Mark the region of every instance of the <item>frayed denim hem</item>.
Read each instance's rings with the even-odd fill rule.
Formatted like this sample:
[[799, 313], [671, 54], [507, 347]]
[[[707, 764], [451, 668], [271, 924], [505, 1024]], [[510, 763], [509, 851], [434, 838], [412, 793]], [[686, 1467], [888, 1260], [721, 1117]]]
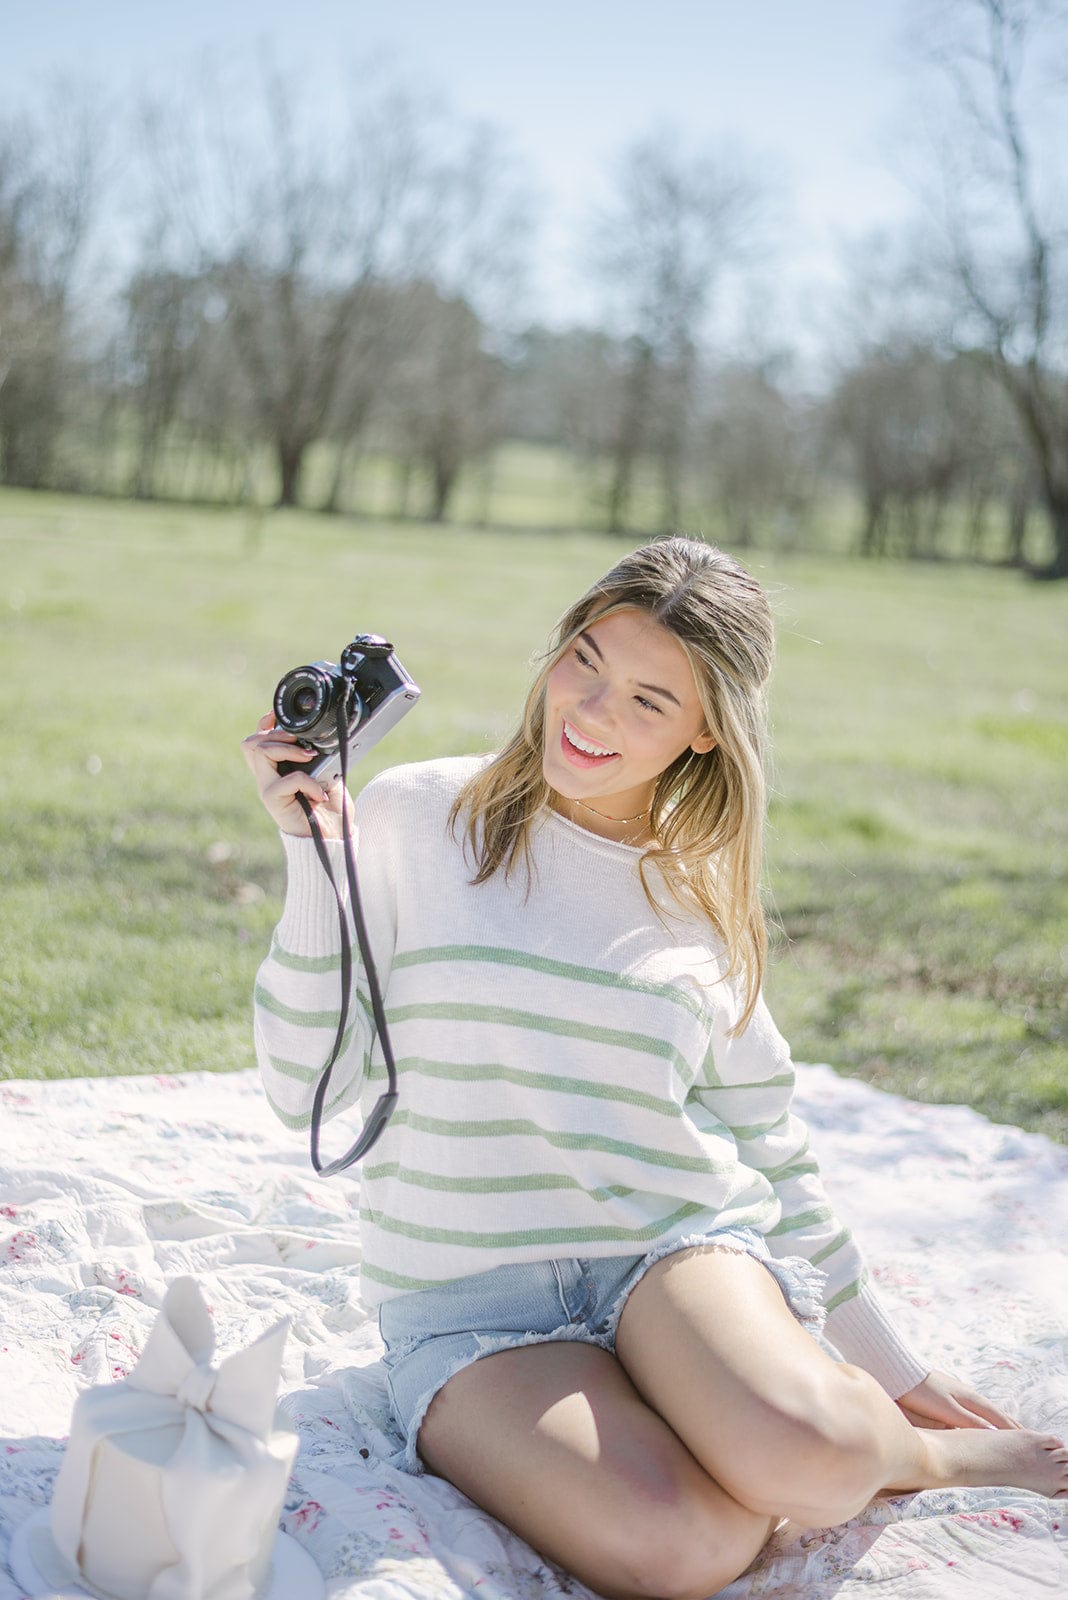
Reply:
[[670, 1254], [693, 1248], [728, 1250], [749, 1255], [761, 1263], [777, 1281], [788, 1307], [797, 1321], [815, 1336], [821, 1335], [826, 1319], [823, 1292], [828, 1281], [827, 1274], [803, 1257], [776, 1258], [764, 1255], [737, 1236], [727, 1231], [721, 1234], [697, 1233], [666, 1242], [649, 1253], [642, 1264], [641, 1272], [625, 1286], [608, 1313], [606, 1324], [613, 1349], [620, 1317], [629, 1296], [651, 1267]]
[[430, 1405], [447, 1382], [460, 1371], [487, 1357], [505, 1350], [552, 1342], [580, 1342], [592, 1344], [607, 1350], [611, 1349], [611, 1342], [606, 1336], [594, 1334], [581, 1324], [567, 1324], [547, 1333], [506, 1334], [494, 1337], [475, 1335], [479, 1348], [458, 1358], [438, 1380], [418, 1399], [411, 1423], [407, 1427], [403, 1463], [403, 1470], [414, 1475], [426, 1474], [427, 1469], [417, 1452], [418, 1435]]

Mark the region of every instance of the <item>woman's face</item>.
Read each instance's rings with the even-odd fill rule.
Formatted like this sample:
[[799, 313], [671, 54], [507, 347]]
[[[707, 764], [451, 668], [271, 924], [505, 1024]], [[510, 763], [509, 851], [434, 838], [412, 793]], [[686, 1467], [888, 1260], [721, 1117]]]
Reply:
[[[547, 678], [543, 772], [549, 787], [565, 800], [582, 800], [610, 818], [632, 818], [649, 808], [658, 776], [688, 748], [704, 754], [715, 742], [707, 731], [689, 659], [676, 637], [644, 611], [628, 608], [596, 620], [580, 635], [551, 670]], [[594, 825], [584, 811], [574, 819]]]

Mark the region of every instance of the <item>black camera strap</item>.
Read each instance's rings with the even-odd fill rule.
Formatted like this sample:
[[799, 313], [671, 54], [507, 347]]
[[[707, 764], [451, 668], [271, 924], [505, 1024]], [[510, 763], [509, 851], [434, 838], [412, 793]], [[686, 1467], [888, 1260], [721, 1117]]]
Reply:
[[352, 976], [352, 948], [344, 902], [330, 862], [323, 836], [307, 797], [298, 791], [296, 798], [308, 820], [315, 849], [332, 888], [337, 905], [341, 945], [340, 960], [341, 993], [338, 1026], [331, 1053], [317, 1083], [311, 1111], [310, 1140], [311, 1163], [318, 1174], [331, 1177], [364, 1158], [383, 1131], [398, 1101], [397, 1077], [382, 997], [360, 900], [352, 840], [347, 818], [348, 722], [344, 703], [338, 705], [337, 718], [342, 790], [342, 828], [346, 877], [357, 940], [368, 984], [373, 1015], [388, 1074], [388, 1092], [378, 1098], [355, 1144], [342, 1156], [324, 1166], [319, 1155], [320, 1124], [331, 1074], [342, 1048], [351, 1000]]

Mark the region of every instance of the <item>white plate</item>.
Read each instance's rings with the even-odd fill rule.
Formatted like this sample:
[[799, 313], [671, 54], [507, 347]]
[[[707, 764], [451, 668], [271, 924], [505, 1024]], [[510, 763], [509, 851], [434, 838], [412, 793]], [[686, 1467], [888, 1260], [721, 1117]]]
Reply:
[[[272, 1554], [272, 1583], [256, 1600], [292, 1600], [296, 1594], [303, 1600], [322, 1600], [325, 1595], [324, 1580], [314, 1560], [306, 1549], [291, 1537], [279, 1530]], [[49, 1585], [37, 1568], [30, 1550], [30, 1536], [35, 1529], [49, 1527], [49, 1510], [46, 1506], [37, 1512], [17, 1528], [12, 1538], [9, 1559], [12, 1572], [26, 1594], [38, 1600], [83, 1600], [91, 1592], [77, 1585], [71, 1585], [58, 1589]]]

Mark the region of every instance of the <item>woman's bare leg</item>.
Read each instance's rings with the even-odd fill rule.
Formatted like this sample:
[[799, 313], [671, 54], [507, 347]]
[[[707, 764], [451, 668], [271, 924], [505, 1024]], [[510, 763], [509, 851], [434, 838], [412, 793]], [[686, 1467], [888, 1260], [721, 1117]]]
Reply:
[[743, 1572], [764, 1545], [778, 1517], [742, 1507], [705, 1473], [668, 1425], [645, 1405], [613, 1355], [587, 1343], [550, 1342], [499, 1352], [462, 1369], [447, 1382], [432, 1402], [419, 1432], [418, 1449], [427, 1466], [600, 1594], [620, 1600], [651, 1596], [703, 1600]]
[[1059, 1439], [1022, 1430], [916, 1429], [867, 1372], [832, 1360], [794, 1319], [773, 1276], [753, 1257], [721, 1247], [703, 1246], [669, 1255], [650, 1269], [627, 1300], [617, 1330], [616, 1353], [643, 1398], [674, 1429], [709, 1475], [740, 1503], [768, 1513], [779, 1511], [804, 1524], [832, 1525], [855, 1515], [882, 1489], [903, 1491], [952, 1485], [1011, 1484], [1051, 1495], [1068, 1492], [1068, 1455]]

